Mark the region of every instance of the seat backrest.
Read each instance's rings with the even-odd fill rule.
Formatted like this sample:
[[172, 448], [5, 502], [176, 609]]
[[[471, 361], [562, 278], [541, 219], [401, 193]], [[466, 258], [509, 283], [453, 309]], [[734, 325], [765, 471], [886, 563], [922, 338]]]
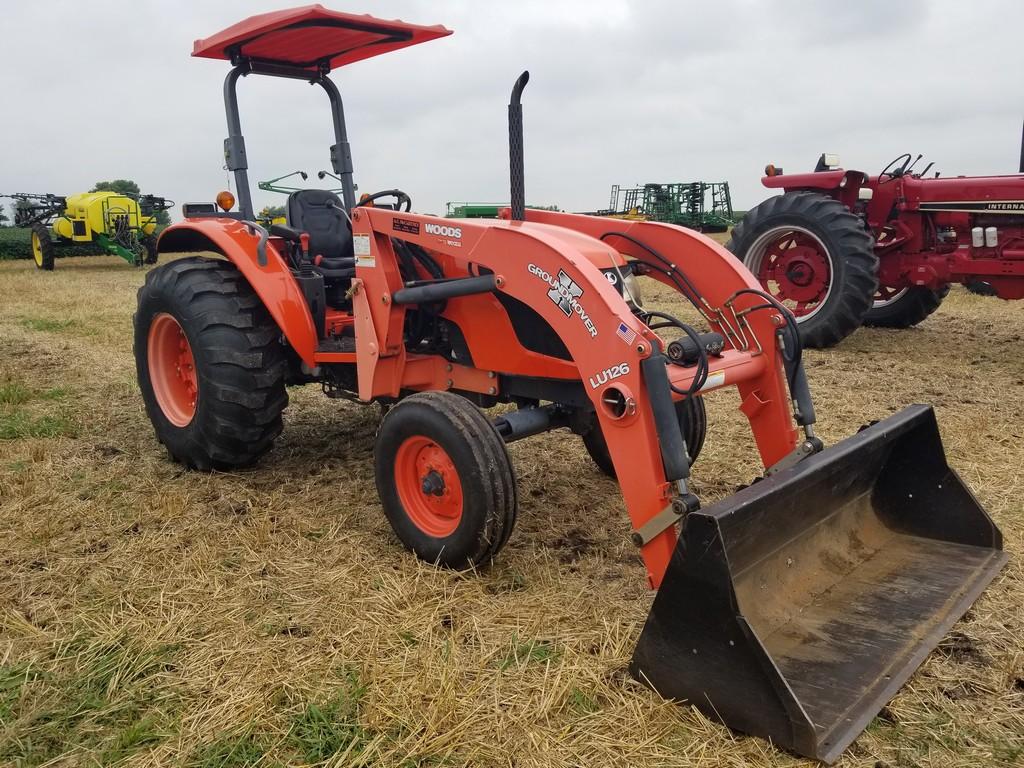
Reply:
[[338, 196], [331, 191], [311, 189], [297, 191], [290, 194], [287, 201], [286, 218], [288, 226], [299, 231], [308, 233], [310, 238], [310, 254], [314, 257], [320, 255], [330, 259], [353, 256], [353, 246], [351, 229]]

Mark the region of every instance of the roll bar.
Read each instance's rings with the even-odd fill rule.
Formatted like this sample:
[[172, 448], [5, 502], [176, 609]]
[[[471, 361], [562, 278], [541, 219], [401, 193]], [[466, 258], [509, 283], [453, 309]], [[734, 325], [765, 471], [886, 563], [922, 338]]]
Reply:
[[246, 59], [236, 64], [227, 75], [224, 82], [224, 96], [228, 135], [224, 142], [224, 155], [227, 169], [233, 172], [240, 211], [244, 218], [251, 220], [255, 217], [247, 170], [248, 166], [244, 139], [241, 128], [237, 96], [237, 83], [239, 78], [252, 74], [302, 80], [319, 85], [326, 91], [331, 104], [335, 142], [330, 148], [331, 166], [341, 181], [343, 202], [348, 211], [355, 207], [355, 190], [351, 152], [348, 140], [342, 99], [336, 84], [329, 78], [326, 68], [314, 73], [307, 69], [280, 64], [254, 61]]

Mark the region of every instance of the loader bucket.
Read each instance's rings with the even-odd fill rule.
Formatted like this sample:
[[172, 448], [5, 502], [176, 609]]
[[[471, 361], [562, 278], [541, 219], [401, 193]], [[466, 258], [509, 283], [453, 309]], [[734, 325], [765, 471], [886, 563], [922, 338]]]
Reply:
[[676, 549], [635, 651], [630, 671], [665, 697], [685, 701], [734, 729], [766, 738], [786, 749], [829, 763], [836, 759], [904, 683], [1005, 564], [1000, 533], [965, 484], [947, 464], [933, 411], [929, 406], [912, 406], [840, 443], [687, 518]]

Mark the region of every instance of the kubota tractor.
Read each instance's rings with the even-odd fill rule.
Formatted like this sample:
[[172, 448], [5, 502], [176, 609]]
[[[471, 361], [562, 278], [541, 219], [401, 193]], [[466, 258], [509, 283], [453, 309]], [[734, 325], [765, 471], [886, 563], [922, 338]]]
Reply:
[[[513, 532], [518, 488], [506, 444], [556, 428], [576, 432], [603, 471], [616, 476], [631, 525], [623, 530], [639, 550], [656, 597], [632, 663], [633, 674], [667, 697], [688, 701], [724, 723], [824, 761], [836, 758], [910, 675], [1005, 563], [1000, 533], [946, 461], [932, 409], [915, 405], [827, 449], [814, 434], [815, 419], [794, 318], [728, 251], [701, 235], [674, 225], [525, 209], [521, 97], [529, 75], [518, 78], [509, 107], [512, 204], [496, 219], [452, 219], [415, 213], [407, 192], [383, 189], [357, 203], [341, 95], [328, 73], [336, 67], [451, 34], [448, 29], [340, 13], [315, 5], [252, 17], [196, 44], [192, 55], [231, 61], [224, 88], [228, 128], [224, 154], [235, 177], [239, 206], [185, 205], [186, 219], [161, 233], [159, 253], [213, 251], [219, 258], [183, 257], [150, 272], [138, 295], [134, 343], [141, 394], [158, 437], [175, 460], [195, 469], [230, 469], [251, 464], [266, 453], [280, 432], [289, 384], [317, 383], [327, 396], [389, 405], [377, 433], [374, 462], [381, 505], [399, 541], [425, 560], [458, 569], [493, 561]], [[343, 193], [297, 190], [287, 198], [287, 225], [264, 228], [254, 221], [235, 87], [247, 75], [290, 78], [322, 88], [331, 102], [335, 142], [329, 153]], [[703, 397], [736, 386], [765, 469], [765, 478], [721, 502], [703, 508], [689, 486], [690, 468], [706, 434]], [[640, 276], [658, 280], [693, 305], [703, 329], [641, 303], [635, 287]], [[500, 402], [517, 406], [493, 416], [485, 410]]]
[[964, 283], [976, 292], [989, 293], [1005, 299], [1024, 299], [1024, 152], [1020, 175], [930, 178], [931, 163], [917, 173], [914, 169], [922, 156], [900, 155], [875, 176], [840, 168], [836, 155], [822, 154], [813, 173], [785, 175], [773, 165], [766, 166], [762, 184], [785, 192], [758, 205], [735, 227], [727, 247], [748, 266], [766, 289], [796, 314], [805, 345], [820, 348], [833, 346], [863, 324], [903, 329], [918, 324], [938, 308], [952, 283]]
[[157, 255], [155, 231], [157, 224], [155, 213], [173, 207], [173, 202], [154, 195], [131, 196], [111, 191], [98, 191], [71, 195], [66, 197], [50, 194], [16, 193], [0, 196], [16, 200], [14, 226], [30, 228], [32, 253], [37, 269], [53, 270], [60, 246], [94, 243], [107, 253], [118, 256], [136, 266], [156, 263]]

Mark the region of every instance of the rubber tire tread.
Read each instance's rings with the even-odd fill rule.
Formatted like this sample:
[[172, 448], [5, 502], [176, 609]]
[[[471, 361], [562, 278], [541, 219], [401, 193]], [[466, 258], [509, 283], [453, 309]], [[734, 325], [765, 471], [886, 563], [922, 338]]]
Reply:
[[818, 312], [806, 321], [798, 321], [801, 337], [806, 348], [831, 348], [860, 327], [872, 306], [878, 286], [878, 259], [874, 251], [874, 241], [861, 220], [839, 201], [817, 192], [796, 191], [770, 198], [749, 211], [734, 228], [726, 247], [749, 267], [749, 250], [760, 236], [771, 229], [799, 226], [813, 232], [836, 258], [830, 258], [833, 281], [832, 293]]
[[[190, 468], [202, 470], [229, 470], [249, 466], [270, 450], [283, 427], [282, 415], [289, 401], [285, 385], [286, 361], [280, 331], [257, 295], [235, 266], [228, 261], [195, 257], [177, 260], [149, 271], [137, 297], [137, 310], [134, 316], [134, 350], [138, 380], [146, 409], [158, 439], [167, 449], [172, 459]], [[167, 421], [156, 399], [149, 378], [148, 355], [148, 333], [153, 317], [165, 311], [179, 322], [191, 346], [198, 379], [198, 395], [195, 415], [190, 423], [180, 428]]]
[[[404, 398], [388, 410], [379, 427], [374, 451], [376, 484], [385, 514], [398, 538], [406, 548], [423, 560], [456, 569], [468, 568], [489, 563], [507, 542], [516, 522], [518, 506], [515, 474], [504, 441], [480, 409], [461, 396], [446, 392], [423, 392]], [[464, 502], [462, 517], [457, 530], [445, 537], [432, 537], [417, 527], [404, 511], [395, 485], [394, 462], [398, 450], [405, 438], [422, 434], [445, 449], [458, 471]]]
[[925, 286], [911, 286], [903, 296], [884, 307], [872, 308], [865, 317], [864, 324], [868, 326], [900, 329], [904, 329], [917, 325], [938, 309], [943, 300], [949, 292], [949, 286], [947, 285], [937, 291]]
[[35, 262], [34, 254], [32, 254], [32, 259], [37, 268], [46, 271], [52, 271], [55, 265], [56, 247], [51, 238], [50, 229], [43, 224], [38, 222], [31, 225], [30, 230], [39, 237], [42, 260], [42, 265]]
[[[706, 409], [703, 398], [698, 396], [675, 402], [676, 413], [692, 466], [700, 455], [706, 436], [708, 423]], [[607, 444], [599, 423], [595, 423], [594, 427], [581, 437], [588, 453], [602, 473], [614, 479], [617, 477]]]

